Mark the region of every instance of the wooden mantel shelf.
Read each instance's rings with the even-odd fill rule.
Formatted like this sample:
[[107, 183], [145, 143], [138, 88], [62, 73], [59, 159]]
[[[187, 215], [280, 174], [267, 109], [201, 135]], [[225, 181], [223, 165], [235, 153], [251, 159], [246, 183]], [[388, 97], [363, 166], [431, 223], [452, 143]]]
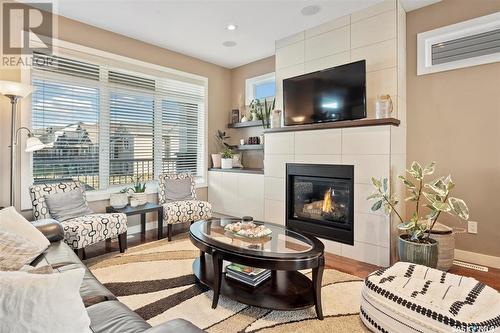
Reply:
[[276, 128], [266, 129], [263, 133], [272, 133], [281, 132], [296, 131], [315, 130], [326, 129], [345, 128], [354, 127], [377, 126], [386, 125], [399, 126], [400, 120], [393, 118], [385, 118], [381, 119], [367, 119], [353, 120], [321, 123], [300, 125], [286, 126], [280, 128]]

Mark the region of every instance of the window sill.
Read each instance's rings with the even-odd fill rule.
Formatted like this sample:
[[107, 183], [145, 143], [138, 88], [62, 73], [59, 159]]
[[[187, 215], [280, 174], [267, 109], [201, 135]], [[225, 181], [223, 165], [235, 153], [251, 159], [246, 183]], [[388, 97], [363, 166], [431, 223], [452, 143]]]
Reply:
[[[121, 185], [119, 186], [114, 186], [104, 190], [86, 191], [86, 197], [88, 202], [92, 202], [108, 200], [110, 199], [110, 194], [117, 193], [124, 188], [132, 185]], [[147, 182], [146, 189], [146, 194], [158, 194], [158, 181]], [[196, 180], [195, 189], [208, 187], [208, 184], [205, 182]]]

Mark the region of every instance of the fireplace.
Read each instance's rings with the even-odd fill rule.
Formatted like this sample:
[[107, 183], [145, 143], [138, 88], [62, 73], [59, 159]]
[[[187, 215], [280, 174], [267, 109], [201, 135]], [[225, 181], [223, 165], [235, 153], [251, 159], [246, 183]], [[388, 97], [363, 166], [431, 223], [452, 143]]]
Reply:
[[286, 224], [288, 228], [346, 244], [353, 245], [354, 227], [354, 167], [350, 165], [289, 164], [286, 167]]

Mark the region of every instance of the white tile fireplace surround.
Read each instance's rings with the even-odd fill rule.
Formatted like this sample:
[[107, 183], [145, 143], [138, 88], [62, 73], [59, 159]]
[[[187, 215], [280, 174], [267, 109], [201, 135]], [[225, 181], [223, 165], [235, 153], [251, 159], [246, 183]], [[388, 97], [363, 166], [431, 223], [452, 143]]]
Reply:
[[[382, 266], [388, 266], [391, 261], [391, 253], [394, 253], [394, 244], [391, 244], [391, 234], [395, 231], [391, 227], [390, 218], [380, 213], [374, 213], [370, 210], [371, 204], [365, 198], [372, 192], [371, 177], [389, 177], [392, 184], [400, 184], [396, 181], [397, 175], [404, 173], [406, 156], [405, 145], [405, 132], [403, 127], [388, 125], [379, 126], [327, 129], [290, 132], [265, 133], [264, 186], [264, 220], [285, 225], [285, 167], [286, 163], [354, 165], [354, 246], [323, 239], [327, 252]], [[393, 225], [397, 222], [393, 220]]]

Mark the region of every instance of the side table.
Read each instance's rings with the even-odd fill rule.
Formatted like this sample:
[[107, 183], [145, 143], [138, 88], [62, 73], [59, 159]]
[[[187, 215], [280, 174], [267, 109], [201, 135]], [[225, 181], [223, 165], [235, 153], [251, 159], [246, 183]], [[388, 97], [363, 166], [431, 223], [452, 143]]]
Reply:
[[157, 212], [158, 216], [158, 239], [163, 238], [163, 206], [153, 203], [149, 202], [143, 205], [135, 207], [128, 205], [122, 208], [114, 208], [111, 206], [106, 207], [106, 213], [122, 213], [128, 216], [136, 215], [141, 214], [141, 233], [144, 234], [146, 227], [146, 213], [151, 212]]

